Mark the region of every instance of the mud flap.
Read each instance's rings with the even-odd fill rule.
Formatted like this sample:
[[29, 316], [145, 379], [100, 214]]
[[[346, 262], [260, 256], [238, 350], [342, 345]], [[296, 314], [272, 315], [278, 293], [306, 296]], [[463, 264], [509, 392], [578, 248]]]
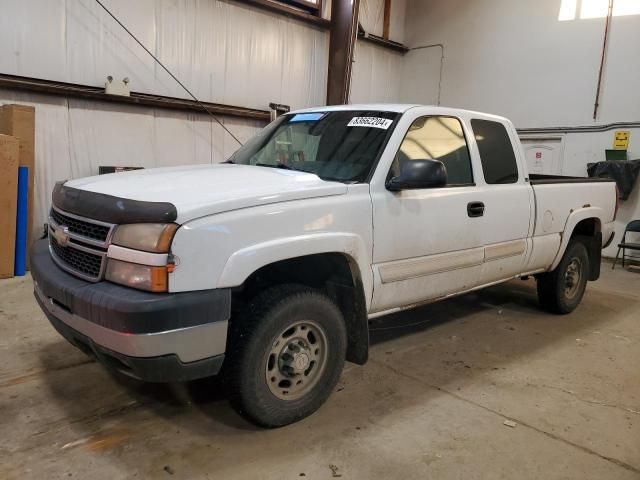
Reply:
[[352, 315], [345, 315], [345, 321], [347, 329], [348, 339], [346, 358], [347, 361], [360, 365], [364, 365], [368, 359], [369, 339], [368, 322], [364, 297], [364, 290], [361, 282], [357, 281], [355, 287], [348, 286], [332, 282], [327, 282], [327, 288], [330, 298], [335, 301], [343, 312], [352, 312]]
[[593, 236], [580, 236], [580, 239], [586, 247], [588, 252], [590, 263], [590, 270], [588, 280], [593, 281], [598, 280], [600, 275], [602, 244], [602, 232], [598, 232]]

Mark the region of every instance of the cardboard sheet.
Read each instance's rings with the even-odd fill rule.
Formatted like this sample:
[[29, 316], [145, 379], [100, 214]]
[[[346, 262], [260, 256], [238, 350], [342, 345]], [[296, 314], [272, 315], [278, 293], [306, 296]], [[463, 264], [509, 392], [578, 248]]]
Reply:
[[8, 278], [14, 275], [15, 242], [16, 228], [17, 186], [19, 158], [19, 142], [16, 138], [5, 135], [0, 135], [0, 278]]

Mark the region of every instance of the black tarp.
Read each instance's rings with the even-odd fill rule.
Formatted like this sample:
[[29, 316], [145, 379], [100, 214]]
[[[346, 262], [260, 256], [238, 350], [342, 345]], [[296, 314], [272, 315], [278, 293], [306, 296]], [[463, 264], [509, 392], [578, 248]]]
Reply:
[[604, 161], [588, 164], [587, 169], [589, 177], [611, 178], [615, 180], [618, 187], [621, 200], [627, 200], [635, 184], [637, 178], [640, 173], [640, 159], [624, 161], [620, 160], [608, 161]]

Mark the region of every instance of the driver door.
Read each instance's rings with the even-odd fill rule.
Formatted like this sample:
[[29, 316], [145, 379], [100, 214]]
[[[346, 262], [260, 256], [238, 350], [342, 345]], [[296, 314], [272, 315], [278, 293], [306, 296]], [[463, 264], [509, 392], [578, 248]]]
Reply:
[[474, 172], [464, 124], [460, 119], [453, 116], [422, 116], [415, 113], [391, 164], [387, 177], [397, 175], [400, 163], [420, 159], [434, 159], [442, 161], [447, 169], [448, 176], [447, 185], [443, 187], [406, 190], [391, 192], [382, 185], [372, 186], [374, 233], [373, 265], [375, 285], [371, 311], [375, 313], [442, 297], [478, 286], [480, 281], [484, 256], [482, 228], [483, 218], [479, 209], [471, 208], [479, 203], [478, 192], [474, 180]]

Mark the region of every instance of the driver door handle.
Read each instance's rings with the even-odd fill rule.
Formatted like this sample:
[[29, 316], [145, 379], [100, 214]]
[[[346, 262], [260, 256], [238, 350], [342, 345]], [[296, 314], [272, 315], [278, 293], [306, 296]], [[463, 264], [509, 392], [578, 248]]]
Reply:
[[467, 213], [469, 217], [480, 217], [484, 215], [485, 206], [483, 202], [479, 202], [478, 201], [474, 202], [469, 202], [467, 206]]

